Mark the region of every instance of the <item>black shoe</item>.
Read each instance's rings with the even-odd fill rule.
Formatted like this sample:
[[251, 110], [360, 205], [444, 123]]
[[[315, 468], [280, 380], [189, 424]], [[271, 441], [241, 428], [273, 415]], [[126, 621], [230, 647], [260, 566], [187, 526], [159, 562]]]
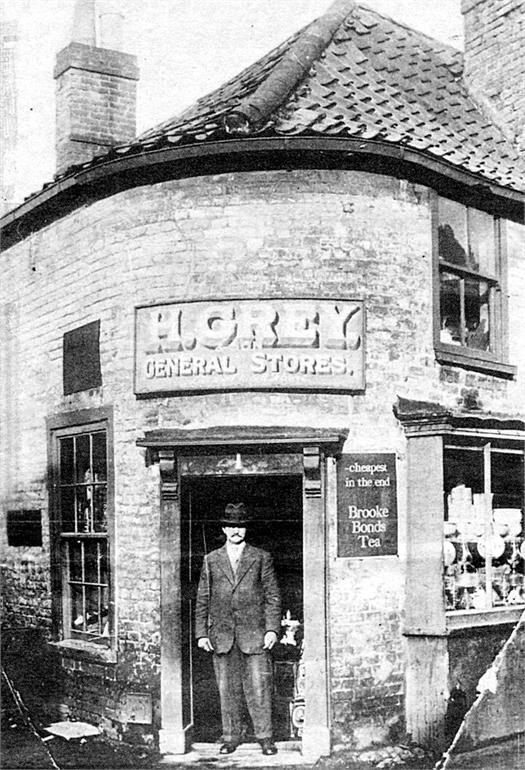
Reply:
[[273, 755], [277, 754], [277, 748], [271, 739], [261, 739], [260, 743], [262, 750], [263, 755]]
[[225, 742], [225, 743], [221, 745], [219, 752], [221, 754], [229, 754], [234, 753], [237, 747], [237, 744], [232, 742]]

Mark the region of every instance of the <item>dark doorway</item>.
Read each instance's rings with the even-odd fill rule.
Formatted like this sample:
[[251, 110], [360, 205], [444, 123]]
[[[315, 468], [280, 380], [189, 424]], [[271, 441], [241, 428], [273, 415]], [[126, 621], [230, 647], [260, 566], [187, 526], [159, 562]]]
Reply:
[[[289, 611], [291, 618], [300, 622], [296, 635], [297, 646], [279, 643], [274, 650], [275, 687], [274, 710], [274, 737], [279, 740], [295, 737], [290, 720], [291, 706], [294, 695], [294, 674], [299, 657], [303, 625], [303, 552], [302, 475], [244, 476], [215, 476], [183, 477], [181, 488], [182, 516], [182, 581], [184, 596], [191, 608], [191, 633], [184, 634], [186, 648], [183, 656], [188, 670], [184, 678], [191, 692], [195, 741], [214, 742], [221, 739], [221, 724], [219, 698], [214, 675], [211, 655], [197, 648], [193, 635], [193, 612], [195, 595], [204, 554], [222, 546], [224, 542], [220, 519], [228, 502], [244, 502], [255, 519], [248, 529], [247, 541], [272, 553], [281, 591], [283, 616]], [[251, 723], [246, 710], [246, 740], [253, 739]]]

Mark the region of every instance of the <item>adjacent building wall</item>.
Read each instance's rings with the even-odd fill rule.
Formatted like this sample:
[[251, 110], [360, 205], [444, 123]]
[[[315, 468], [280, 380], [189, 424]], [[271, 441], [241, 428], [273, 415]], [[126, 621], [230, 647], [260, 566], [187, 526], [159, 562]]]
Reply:
[[523, 85], [525, 78], [525, 58], [522, 53], [525, 43], [525, 3], [521, 0], [462, 0], [461, 7], [464, 18], [465, 46], [465, 78], [471, 91], [484, 106], [489, 108], [492, 118], [518, 147], [525, 150], [525, 89]]

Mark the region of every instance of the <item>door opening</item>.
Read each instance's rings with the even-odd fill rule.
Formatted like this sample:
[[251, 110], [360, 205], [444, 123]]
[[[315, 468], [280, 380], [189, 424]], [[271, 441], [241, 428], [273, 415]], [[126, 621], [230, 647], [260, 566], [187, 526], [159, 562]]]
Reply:
[[[182, 555], [181, 572], [183, 595], [191, 609], [185, 619], [192, 629], [185, 628], [183, 659], [186, 670], [183, 675], [192, 705], [195, 741], [214, 742], [221, 739], [221, 720], [219, 698], [210, 654], [198, 649], [193, 636], [194, 602], [204, 554], [222, 546], [225, 540], [219, 523], [227, 502], [244, 502], [253, 517], [247, 533], [246, 541], [272, 554], [281, 592], [283, 617], [289, 615], [287, 643], [279, 642], [272, 652], [274, 663], [274, 703], [273, 716], [274, 740], [296, 739], [301, 732], [298, 720], [301, 684], [299, 664], [303, 634], [303, 504], [302, 475], [240, 475], [183, 477], [181, 481], [181, 537]], [[245, 740], [253, 740], [253, 729], [246, 708], [245, 723]]]

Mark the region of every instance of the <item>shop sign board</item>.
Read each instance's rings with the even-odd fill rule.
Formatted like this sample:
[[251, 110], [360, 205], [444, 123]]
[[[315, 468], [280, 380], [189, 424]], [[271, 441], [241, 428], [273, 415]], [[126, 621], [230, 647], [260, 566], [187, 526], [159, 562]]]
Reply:
[[343, 454], [338, 462], [337, 482], [338, 500], [337, 504], [338, 516], [337, 538], [338, 544], [338, 557], [357, 557], [397, 555], [397, 547], [396, 455], [392, 453], [367, 454]]
[[184, 302], [136, 308], [135, 327], [135, 393], [143, 394], [204, 390], [241, 390], [245, 389], [296, 390], [334, 390], [359, 391], [364, 389], [364, 308], [362, 300], [294, 299], [247, 300], [228, 300]]

